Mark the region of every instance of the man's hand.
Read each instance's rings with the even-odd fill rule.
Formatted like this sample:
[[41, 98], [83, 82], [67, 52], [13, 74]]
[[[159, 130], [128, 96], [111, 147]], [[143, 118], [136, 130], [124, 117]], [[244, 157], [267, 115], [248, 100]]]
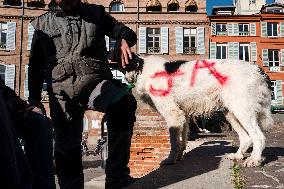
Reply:
[[124, 69], [128, 63], [129, 65], [129, 59], [133, 59], [132, 58], [131, 50], [126, 40], [122, 39], [121, 42], [120, 51], [121, 49], [121, 64], [123, 65], [121, 65]]
[[27, 105], [26, 109], [26, 113], [29, 113], [27, 112], [31, 111], [44, 115], [46, 115], [46, 111], [43, 104], [39, 101], [35, 100], [36, 101], [32, 101]]

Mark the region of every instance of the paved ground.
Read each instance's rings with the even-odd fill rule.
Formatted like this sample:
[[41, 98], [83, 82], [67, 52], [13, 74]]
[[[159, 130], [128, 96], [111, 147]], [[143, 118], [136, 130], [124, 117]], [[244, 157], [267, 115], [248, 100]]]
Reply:
[[[225, 158], [225, 154], [235, 150], [238, 143], [238, 139], [234, 132], [230, 132], [223, 136], [217, 135], [202, 135], [192, 139], [194, 141], [188, 141], [188, 145], [187, 150], [189, 151], [186, 155], [185, 160], [180, 162], [175, 165], [161, 167], [155, 171], [143, 177], [136, 183], [127, 188], [132, 189], [150, 189], [154, 188], [173, 189], [230, 189], [234, 187], [231, 167], [233, 163]], [[240, 171], [240, 177], [244, 180], [245, 184], [242, 188], [247, 189], [260, 189], [264, 188], [275, 189], [284, 189], [284, 124], [278, 122], [284, 122], [284, 115], [277, 115], [276, 118], [277, 122], [274, 127], [265, 133], [267, 140], [267, 146], [264, 152], [265, 160], [263, 166], [255, 168], [245, 168], [241, 166]], [[104, 170], [100, 168], [100, 162], [99, 157], [90, 157], [84, 157], [85, 187], [87, 189], [104, 189]], [[242, 162], [237, 162], [241, 165]]]

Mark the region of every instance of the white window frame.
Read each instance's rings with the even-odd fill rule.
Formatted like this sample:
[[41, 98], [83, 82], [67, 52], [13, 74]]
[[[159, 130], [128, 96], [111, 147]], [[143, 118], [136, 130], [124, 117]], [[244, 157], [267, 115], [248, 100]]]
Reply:
[[[278, 37], [279, 33], [278, 29], [279, 27], [279, 23], [275, 22], [267, 22], [267, 36], [270, 37]], [[276, 35], [273, 35], [274, 31], [275, 32], [273, 28], [275, 28], [271, 25], [274, 24], [272, 25], [276, 24], [277, 25], [276, 28]], [[269, 35], [269, 30], [270, 26], [272, 26], [271, 31], [272, 31], [272, 35]]]
[[[281, 63], [280, 65], [280, 50], [276, 49], [268, 49], [268, 55], [269, 67], [280, 67]], [[271, 61], [269, 54], [272, 52], [273, 56], [272, 54], [272, 59]], [[278, 57], [278, 62], [276, 59], [275, 61], [276, 57]], [[278, 52], [278, 55], [276, 55], [276, 52]]]
[[[183, 53], [186, 54], [196, 54], [197, 46], [197, 28], [184, 28], [183, 45]], [[185, 46], [185, 38], [186, 38], [190, 39], [188, 41], [188, 46]], [[193, 46], [191, 46], [192, 41], [191, 38], [194, 37], [195, 42], [194, 40], [195, 45]]]
[[[250, 24], [246, 23], [239, 23], [238, 28], [239, 26], [239, 36], [249, 36], [250, 34]], [[245, 26], [247, 26], [247, 31], [244, 31]], [[241, 31], [242, 28], [243, 31]]]
[[125, 8], [123, 3], [118, 2], [116, 3], [111, 4], [110, 9], [111, 12], [125, 12]]
[[[217, 42], [216, 47], [216, 59], [227, 59], [228, 57], [228, 44], [223, 43], [219, 43], [219, 45]], [[217, 57], [218, 53], [218, 47], [224, 47], [225, 45], [225, 56], [227, 57], [223, 58], [222, 56], [223, 52], [223, 48], [221, 48], [221, 53], [220, 51], [221, 55], [221, 58], [219, 58]]]
[[[146, 52], [149, 54], [160, 54], [161, 52], [161, 29], [159, 28], [147, 28], [146, 44], [147, 50]], [[155, 47], [155, 43], [157, 43], [158, 41], [159, 47]], [[149, 46], [149, 43], [152, 43], [153, 45], [154, 46]], [[152, 30], [152, 34], [149, 34], [149, 31]], [[158, 40], [155, 39], [158, 38]], [[151, 39], [153, 40], [148, 40]]]
[[[228, 35], [228, 31], [227, 24], [225, 23], [216, 23], [216, 35], [220, 36], [224, 36]], [[222, 31], [218, 31], [218, 26], [222, 26], [219, 28], [223, 28], [224, 25], [225, 27], [225, 31], [221, 30]]]
[[[250, 62], [251, 60], [250, 56], [251, 56], [250, 50], [251, 52], [250, 48], [250, 44], [246, 43], [240, 43], [239, 46], [239, 59], [241, 60]], [[247, 47], [248, 56], [248, 60], [245, 60], [245, 52], [246, 54], [245, 49], [244, 47]], [[241, 50], [242, 52], [242, 57], [240, 57], [241, 55]]]
[[[0, 22], [0, 49], [6, 50], [7, 45], [7, 41], [6, 37], [7, 39], [8, 26], [7, 22]], [[2, 35], [4, 35], [4, 32], [6, 34], [3, 40], [5, 40], [5, 43], [4, 41], [2, 45]]]

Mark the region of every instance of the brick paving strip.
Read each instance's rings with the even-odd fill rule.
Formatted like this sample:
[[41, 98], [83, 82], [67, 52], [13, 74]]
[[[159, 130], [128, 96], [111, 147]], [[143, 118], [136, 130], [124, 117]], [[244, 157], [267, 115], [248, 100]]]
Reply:
[[[232, 163], [233, 162], [225, 158], [225, 154], [232, 152], [232, 142], [229, 140], [210, 140], [204, 138], [194, 141], [188, 141], [187, 146], [187, 152], [184, 160], [179, 162], [175, 165], [169, 166], [163, 166], [142, 177], [134, 184], [128, 187], [130, 189], [144, 189], [165, 188], [184, 189], [188, 188], [199, 189], [215, 188], [222, 189], [229, 189], [233, 188], [231, 172]], [[85, 183], [85, 189], [100, 189], [104, 188], [104, 181], [105, 175], [100, 175]]]

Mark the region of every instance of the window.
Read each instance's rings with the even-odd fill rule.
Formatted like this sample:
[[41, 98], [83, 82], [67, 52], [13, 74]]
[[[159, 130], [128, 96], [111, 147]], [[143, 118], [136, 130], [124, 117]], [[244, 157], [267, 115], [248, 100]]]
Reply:
[[0, 49], [6, 49], [6, 45], [7, 41], [6, 40], [7, 32], [8, 28], [7, 23], [2, 23], [4, 22], [0, 23]]
[[274, 13], [278, 13], [283, 12], [282, 8], [271, 7], [267, 7], [266, 12]]
[[49, 98], [47, 90], [47, 84], [45, 80], [43, 83], [42, 94], [41, 92], [42, 101], [49, 101]]
[[216, 24], [216, 35], [227, 35], [227, 24]]
[[251, 45], [247, 44], [240, 44], [239, 47], [239, 59], [242, 60], [249, 62], [250, 61], [249, 54], [250, 54], [249, 47]]
[[256, 0], [249, 0], [249, 4], [255, 4], [256, 2]]
[[227, 57], [227, 44], [217, 44], [216, 46], [217, 50], [216, 55], [216, 59], [226, 59]]
[[147, 28], [147, 53], [152, 54], [160, 53], [160, 28]]
[[23, 5], [22, 4], [22, 1], [20, 0], [4, 0], [3, 5], [19, 6]]
[[161, 10], [161, 6], [150, 6], [146, 8], [146, 11], [149, 12], [160, 12]]
[[44, 8], [45, 7], [45, 3], [44, 0], [31, 0], [27, 2], [27, 7], [33, 7]]
[[268, 36], [273, 37], [279, 36], [278, 35], [278, 23], [276, 23], [268, 22], [267, 25], [267, 32]]
[[179, 10], [179, 4], [175, 3], [172, 3], [168, 5], [168, 11], [171, 12], [175, 12]]
[[276, 100], [276, 96], [277, 90], [276, 81], [275, 80], [271, 80], [271, 88], [272, 86], [271, 97], [272, 99], [271, 100], [275, 101]]
[[269, 67], [278, 67], [280, 66], [279, 55], [279, 50], [274, 50], [270, 49], [269, 48], [268, 53]]
[[0, 65], [0, 76], [5, 82], [5, 78], [6, 66], [4, 65]]
[[124, 12], [125, 11], [124, 6], [124, 4], [120, 3], [113, 3], [109, 6], [111, 6], [111, 12]]
[[190, 28], [192, 29], [185, 28], [184, 31], [184, 39], [183, 43], [184, 53], [189, 54], [195, 54], [196, 52], [196, 37], [197, 33], [196, 28]]
[[116, 40], [115, 40], [111, 38], [109, 38], [109, 50], [110, 50], [114, 49], [116, 44]]
[[190, 5], [186, 7], [185, 10], [187, 12], [197, 12], [198, 8], [196, 5]]
[[239, 35], [242, 36], [248, 36], [249, 34], [249, 24], [239, 24]]

